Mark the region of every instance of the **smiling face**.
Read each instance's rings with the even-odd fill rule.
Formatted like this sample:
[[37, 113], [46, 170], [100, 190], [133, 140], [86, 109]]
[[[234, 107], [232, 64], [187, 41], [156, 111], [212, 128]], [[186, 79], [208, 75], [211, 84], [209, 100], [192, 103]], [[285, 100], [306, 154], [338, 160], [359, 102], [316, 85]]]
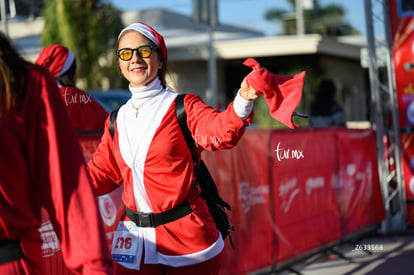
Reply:
[[[131, 59], [127, 61], [122, 60], [118, 58], [118, 65], [123, 76], [129, 81], [132, 88], [139, 88], [145, 86], [157, 77], [158, 72], [162, 67], [161, 57], [159, 52], [154, 48], [150, 57], [148, 58], [142, 58], [138, 55], [137, 51], [133, 51], [133, 55]], [[148, 45], [154, 46], [152, 42], [140, 33], [136, 31], [126, 31], [121, 37], [118, 43], [117, 50], [124, 48], [136, 49], [141, 46]]]

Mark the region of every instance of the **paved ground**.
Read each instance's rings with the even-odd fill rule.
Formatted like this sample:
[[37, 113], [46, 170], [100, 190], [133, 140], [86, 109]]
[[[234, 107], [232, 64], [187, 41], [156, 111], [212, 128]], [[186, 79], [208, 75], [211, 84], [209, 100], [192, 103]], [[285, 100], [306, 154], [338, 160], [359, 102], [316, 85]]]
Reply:
[[414, 233], [407, 232], [403, 234], [371, 237], [363, 239], [357, 244], [345, 244], [335, 248], [343, 257], [337, 254], [329, 254], [316, 256], [303, 263], [295, 265], [293, 271], [284, 271], [277, 273], [270, 272], [266, 274], [278, 274], [289, 275], [293, 274], [312, 275], [360, 275], [364, 274], [373, 275], [414, 275]]

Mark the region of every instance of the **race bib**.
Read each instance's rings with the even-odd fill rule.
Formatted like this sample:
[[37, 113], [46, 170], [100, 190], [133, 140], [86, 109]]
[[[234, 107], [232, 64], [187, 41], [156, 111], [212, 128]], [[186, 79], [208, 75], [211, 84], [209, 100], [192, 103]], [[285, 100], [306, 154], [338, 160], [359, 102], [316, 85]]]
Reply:
[[112, 253], [112, 259], [117, 262], [126, 266], [129, 264], [133, 264], [134, 266], [140, 263], [141, 256], [142, 252], [142, 247], [139, 247], [140, 241], [138, 234], [138, 228], [134, 222], [128, 221], [121, 221], [118, 226], [113, 238], [111, 255]]

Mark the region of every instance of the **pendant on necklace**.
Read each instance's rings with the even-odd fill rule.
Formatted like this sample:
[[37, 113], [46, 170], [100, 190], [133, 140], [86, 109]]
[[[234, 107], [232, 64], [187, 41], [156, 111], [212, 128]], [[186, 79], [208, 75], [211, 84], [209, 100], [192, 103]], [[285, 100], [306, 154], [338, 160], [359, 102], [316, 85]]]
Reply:
[[131, 103], [131, 105], [133, 108], [134, 110], [135, 108], [135, 116], [137, 119], [139, 112], [139, 107], [135, 107], [133, 103]]
[[142, 103], [137, 107], [135, 106], [133, 101], [132, 100], [131, 105], [135, 110], [135, 117], [137, 118], [139, 114], [139, 109], [144, 106], [144, 104], [148, 102], [151, 98], [148, 99]]

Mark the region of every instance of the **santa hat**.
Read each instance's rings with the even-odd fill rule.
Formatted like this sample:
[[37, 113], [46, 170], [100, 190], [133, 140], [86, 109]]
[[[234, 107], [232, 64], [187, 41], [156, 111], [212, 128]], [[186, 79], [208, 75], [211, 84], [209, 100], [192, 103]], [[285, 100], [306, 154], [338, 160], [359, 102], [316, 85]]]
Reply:
[[72, 65], [75, 60], [74, 54], [67, 48], [63, 46], [58, 44], [54, 44], [44, 48], [35, 62], [37, 64], [45, 67], [56, 77], [63, 75]]
[[165, 44], [164, 39], [160, 34], [151, 27], [145, 24], [140, 22], [136, 22], [131, 24], [123, 29], [120, 33], [118, 37], [118, 41], [119, 40], [121, 36], [125, 31], [129, 30], [133, 30], [138, 32], [142, 34], [143, 35], [157, 46], [161, 52], [164, 58], [165, 62], [167, 62], [167, 49]]

